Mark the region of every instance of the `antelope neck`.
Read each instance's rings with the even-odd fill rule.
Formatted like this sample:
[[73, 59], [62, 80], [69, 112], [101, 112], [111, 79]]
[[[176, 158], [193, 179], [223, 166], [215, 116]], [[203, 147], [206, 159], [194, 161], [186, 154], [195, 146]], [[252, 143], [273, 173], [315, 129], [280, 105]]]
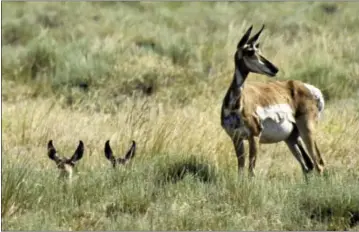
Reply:
[[227, 92], [225, 99], [224, 106], [228, 109], [234, 110], [239, 109], [240, 105], [240, 103], [239, 99], [241, 98], [243, 86], [246, 79], [249, 73], [248, 69], [245, 67], [244, 62], [241, 58], [241, 60], [235, 59], [235, 71], [234, 73], [232, 82]]

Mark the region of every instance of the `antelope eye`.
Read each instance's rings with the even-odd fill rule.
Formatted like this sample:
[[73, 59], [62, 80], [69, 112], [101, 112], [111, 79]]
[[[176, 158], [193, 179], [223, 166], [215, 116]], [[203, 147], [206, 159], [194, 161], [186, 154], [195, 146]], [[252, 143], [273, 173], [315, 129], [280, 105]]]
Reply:
[[246, 50], [245, 53], [246, 56], [253, 56], [255, 53], [255, 51], [251, 49], [252, 50]]

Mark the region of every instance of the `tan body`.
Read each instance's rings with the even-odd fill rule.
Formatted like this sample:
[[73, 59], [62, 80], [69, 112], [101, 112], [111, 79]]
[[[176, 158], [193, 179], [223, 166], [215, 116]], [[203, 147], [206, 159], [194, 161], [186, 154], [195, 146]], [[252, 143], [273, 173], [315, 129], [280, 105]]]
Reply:
[[[291, 80], [287, 81], [275, 81], [267, 83], [248, 83], [244, 85], [245, 80], [250, 72], [254, 72], [274, 76], [278, 72], [277, 68], [260, 54], [256, 42], [263, 28], [249, 40], [250, 28], [238, 44], [235, 56], [235, 70], [232, 82], [223, 101], [221, 116], [221, 122], [222, 126], [233, 141], [238, 161], [238, 167], [240, 171], [244, 166], [244, 151], [243, 140], [248, 140], [250, 157], [249, 166], [250, 173], [254, 176], [254, 169], [256, 160], [257, 148], [256, 140], [253, 138], [258, 137], [260, 143], [276, 143], [282, 141], [286, 142], [290, 150], [301, 165], [302, 168], [305, 173], [311, 171], [315, 167], [320, 174], [323, 171], [324, 163], [314, 139], [314, 130], [320, 114], [324, 107], [324, 99], [320, 90], [312, 85], [298, 81]], [[310, 158], [304, 148], [304, 143], [308, 151]]]
[[[240, 109], [223, 109], [225, 117], [230, 112], [235, 112], [243, 121], [243, 129], [241, 129], [244, 133], [248, 131], [247, 135], [243, 134], [245, 140], [249, 136], [253, 136], [260, 137], [263, 128], [261, 116], [258, 112], [258, 107], [263, 108], [267, 108], [274, 105], [285, 104], [292, 110], [292, 117], [287, 118], [286, 120], [290, 120], [295, 123], [294, 118], [302, 115], [309, 114], [312, 118], [313, 121], [317, 121], [318, 115], [318, 108], [316, 107], [317, 101], [313, 96], [309, 89], [300, 81], [275, 81], [268, 83], [252, 83], [246, 84], [242, 91], [243, 95], [238, 101], [240, 101]], [[230, 135], [236, 131], [233, 127], [229, 127], [225, 129]], [[266, 142], [265, 138], [263, 138], [263, 143], [274, 143], [280, 141]], [[287, 115], [278, 115], [279, 120]]]

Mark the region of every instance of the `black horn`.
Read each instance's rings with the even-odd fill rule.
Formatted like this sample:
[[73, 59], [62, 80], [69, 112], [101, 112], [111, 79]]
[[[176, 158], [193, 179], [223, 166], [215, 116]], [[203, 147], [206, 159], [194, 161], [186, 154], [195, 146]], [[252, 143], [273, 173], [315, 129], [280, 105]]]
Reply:
[[253, 26], [252, 24], [247, 31], [242, 37], [238, 44], [237, 43], [237, 48], [240, 48], [244, 46], [247, 42], [251, 33]]
[[258, 39], [263, 30], [265, 26], [264, 24], [263, 24], [261, 29], [251, 38], [249, 39], [247, 43], [250, 44], [251, 44], [255, 43]]

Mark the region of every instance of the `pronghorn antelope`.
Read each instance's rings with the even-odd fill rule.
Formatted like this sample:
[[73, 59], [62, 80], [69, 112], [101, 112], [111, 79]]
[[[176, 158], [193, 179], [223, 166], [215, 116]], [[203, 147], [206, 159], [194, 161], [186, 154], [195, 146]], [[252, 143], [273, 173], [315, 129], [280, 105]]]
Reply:
[[120, 164], [125, 165], [135, 156], [136, 148], [136, 142], [132, 140], [132, 144], [130, 148], [127, 152], [123, 159], [120, 157], [116, 159], [113, 154], [112, 150], [110, 146], [110, 142], [108, 139], [105, 144], [105, 146], [104, 150], [105, 156], [112, 164], [114, 168], [115, 168], [117, 164]]
[[73, 170], [77, 161], [78, 161], [83, 157], [84, 149], [84, 145], [82, 141], [80, 140], [77, 148], [71, 158], [63, 157], [58, 157], [58, 154], [53, 144], [53, 142], [51, 139], [48, 143], [47, 147], [48, 151], [48, 157], [55, 162], [57, 166], [60, 170], [60, 174], [59, 178], [67, 177], [70, 179], [72, 178]]
[[[255, 137], [259, 137], [259, 143], [277, 143], [284, 140], [291, 152], [299, 162], [304, 173], [306, 173], [313, 170], [313, 165], [319, 173], [323, 173], [324, 163], [314, 138], [315, 127], [320, 114], [324, 108], [324, 99], [320, 90], [312, 85], [293, 80], [283, 81], [275, 81], [268, 83], [249, 83], [244, 86], [244, 82], [250, 72], [266, 75], [270, 77], [274, 77], [279, 69], [264, 57], [259, 50], [259, 43], [256, 43], [264, 28], [264, 24], [261, 29], [250, 39], [252, 25], [239, 41], [237, 47], [234, 57], [235, 69], [232, 82], [224, 98], [221, 111], [221, 124], [233, 142], [238, 162], [238, 171], [243, 170], [245, 163], [244, 148], [243, 141], [248, 139], [249, 145], [249, 173], [253, 176], [256, 162], [257, 148], [257, 144]], [[310, 158], [303, 147], [304, 143], [310, 156]]]

